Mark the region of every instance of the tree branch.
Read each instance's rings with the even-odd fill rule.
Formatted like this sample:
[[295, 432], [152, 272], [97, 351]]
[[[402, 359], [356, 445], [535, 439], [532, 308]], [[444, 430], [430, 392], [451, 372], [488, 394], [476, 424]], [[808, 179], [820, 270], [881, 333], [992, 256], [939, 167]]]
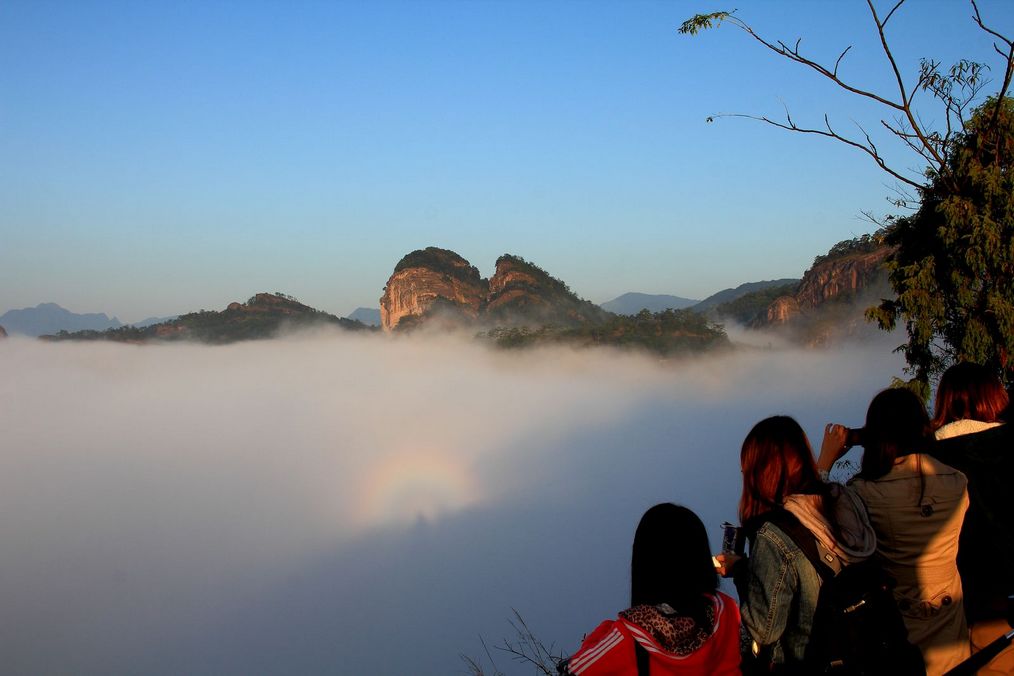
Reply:
[[882, 22], [881, 26], [886, 26], [891, 17], [898, 8], [903, 4], [905, 0], [899, 0], [886, 16]]
[[781, 41], [775, 44], [758, 35], [749, 25], [737, 18], [730, 15], [727, 20], [745, 32], [758, 42], [773, 52], [814, 70], [828, 78], [844, 89], [860, 96], [871, 99], [886, 106], [899, 110], [903, 110], [903, 105], [885, 98], [875, 93], [849, 84], [841, 79], [832, 71], [818, 63], [802, 55], [798, 50], [799, 39], [796, 43], [796, 47], [791, 49]]
[[934, 159], [934, 163], [943, 170], [947, 169], [945, 160], [929, 142], [914, 116], [909, 103], [905, 85], [897, 63], [887, 41], [884, 29], [886, 23], [897, 9], [903, 4], [904, 0], [900, 0], [891, 10], [884, 21], [880, 22], [872, 0], [866, 1], [876, 24], [883, 51], [895, 75], [901, 99], [907, 104], [900, 106], [900, 110], [907, 117], [913, 131], [922, 144]]
[[899, 173], [887, 165], [872, 142], [868, 134], [866, 133], [867, 145], [839, 134], [830, 127], [827, 116], [825, 115], [826, 130], [803, 127], [797, 126], [788, 114], [786, 123], [776, 121], [764, 116], [758, 116], [740, 113], [723, 113], [709, 116], [709, 120], [726, 117], [750, 119], [763, 122], [782, 129], [805, 134], [812, 134], [833, 139], [858, 149], [866, 154], [884, 171], [896, 179], [917, 189], [924, 185]]
[[[942, 73], [939, 61], [923, 60], [914, 87], [908, 87], [887, 38], [885, 28], [906, 0], [897, 0], [883, 18], [879, 16], [873, 0], [866, 0], [884, 54], [894, 75], [899, 99], [851, 84], [840, 76], [840, 66], [851, 49], [851, 45], [840, 52], [830, 68], [801, 53], [801, 37], [791, 46], [782, 40], [770, 40], [758, 34], [749, 24], [727, 11], [696, 15], [682, 24], [680, 33], [693, 34], [726, 21], [734, 25], [770, 51], [817, 72], [851, 94], [873, 101], [898, 113], [894, 126], [882, 119], [881, 124], [927, 164], [933, 175], [952, 191], [957, 188], [948, 157], [950, 144], [966, 127], [966, 111], [977, 99], [988, 80], [983, 77], [989, 66], [964, 59]], [[864, 152], [884, 171], [908, 187], [922, 188], [925, 182], [924, 173], [918, 170], [905, 170], [918, 178], [913, 179], [889, 167], [868, 133], [860, 126], [865, 141], [841, 135], [831, 127], [828, 116], [824, 117], [825, 129], [802, 127], [796, 124], [786, 108], [786, 122], [775, 121], [765, 116], [742, 114], [725, 114], [708, 117], [741, 117], [757, 120], [787, 130], [832, 138]], [[976, 24], [995, 39], [994, 49], [1007, 63], [992, 120], [996, 124], [1001, 104], [1014, 81], [1014, 41], [985, 24], [975, 0], [971, 0]], [[943, 106], [945, 114], [942, 131], [934, 131], [936, 124], [927, 124], [915, 110], [915, 99], [920, 91], [927, 92]]]
[[836, 78], [837, 76], [838, 68], [840, 63], [849, 50], [853, 47], [850, 44], [839, 56], [835, 63], [833, 74]]

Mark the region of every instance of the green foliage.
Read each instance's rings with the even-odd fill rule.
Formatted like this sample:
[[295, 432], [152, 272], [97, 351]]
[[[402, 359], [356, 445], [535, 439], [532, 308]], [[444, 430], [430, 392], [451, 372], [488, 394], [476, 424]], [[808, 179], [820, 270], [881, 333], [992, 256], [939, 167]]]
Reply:
[[496, 266], [498, 271], [507, 266], [513, 274], [505, 284], [489, 297], [489, 302], [484, 311], [484, 321], [489, 324], [520, 326], [547, 326], [574, 327], [606, 320], [612, 315], [595, 304], [580, 298], [562, 281], [552, 276], [542, 268], [517, 256], [506, 254], [497, 259]]
[[712, 13], [696, 15], [685, 21], [677, 31], [681, 34], [696, 35], [701, 31], [716, 27], [731, 16], [732, 12], [721, 11]]
[[825, 255], [819, 255], [815, 257], [812, 267], [816, 267], [822, 263], [838, 260], [849, 256], [870, 253], [884, 246], [888, 234], [892, 226], [885, 226], [873, 233], [869, 233], [836, 243]]
[[685, 353], [693, 353], [729, 346], [728, 338], [722, 325], [711, 322], [703, 315], [687, 309], [677, 310], [669, 309], [655, 314], [645, 309], [633, 316], [614, 315], [602, 323], [569, 328], [556, 326], [528, 327], [499, 327], [479, 336], [490, 340], [500, 348], [522, 348], [548, 344], [566, 344], [580, 346], [607, 346], [646, 351], [664, 356]]
[[481, 277], [477, 268], [471, 265], [455, 252], [437, 247], [427, 247], [427, 248], [411, 252], [402, 258], [394, 268], [395, 273], [408, 268], [421, 267], [429, 269], [469, 283], [476, 283], [481, 281]]
[[766, 313], [767, 309], [773, 301], [780, 297], [794, 294], [799, 285], [797, 281], [789, 284], [766, 288], [751, 292], [727, 302], [719, 304], [714, 310], [717, 315], [730, 318], [743, 325], [749, 325]]
[[[913, 85], [907, 82], [887, 40], [886, 27], [903, 0], [881, 17], [874, 2], [867, 3], [894, 86], [884, 92], [859, 86], [839, 70], [852, 46], [846, 47], [833, 63], [821, 63], [802, 53], [799, 44], [766, 39], [732, 13], [722, 12], [693, 16], [679, 30], [692, 35], [727, 21], [772, 52], [818, 74], [850, 94], [872, 101], [887, 112], [876, 127], [917, 158], [917, 166], [927, 166], [921, 174], [900, 165], [892, 166], [869, 131], [857, 122], [858, 134], [840, 134], [825, 113], [822, 126], [798, 125], [787, 109], [784, 121], [754, 115], [726, 114], [722, 116], [751, 118], [784, 130], [833, 139], [867, 155], [883, 171], [919, 194], [918, 210], [913, 215], [896, 219], [891, 230], [882, 234], [885, 243], [896, 247], [887, 264], [896, 298], [869, 309], [866, 315], [888, 331], [903, 321], [909, 340], [901, 347], [913, 376], [912, 386], [926, 390], [932, 377], [956, 360], [968, 360], [994, 367], [1010, 385], [1014, 380], [1014, 170], [1014, 106], [1007, 94], [1014, 79], [1014, 41], [988, 25], [972, 0], [972, 20], [986, 34], [1003, 66], [997, 92], [979, 107], [989, 65], [964, 58], [946, 69], [936, 60], [922, 59]], [[894, 203], [898, 206], [913, 206], [903, 187]]]
[[508, 263], [516, 271], [527, 274], [537, 280], [537, 287], [540, 291], [576, 298], [566, 283], [552, 276], [545, 270], [521, 257], [508, 254], [503, 254], [496, 263], [498, 269], [502, 263]]
[[273, 338], [283, 328], [306, 328], [331, 325], [353, 330], [371, 330], [360, 322], [334, 316], [299, 303], [294, 297], [281, 293], [271, 294], [262, 293], [250, 298], [245, 305], [232, 306], [220, 312], [203, 310], [183, 315], [174, 320], [142, 328], [128, 326], [102, 331], [61, 332], [49, 339], [56, 340], [104, 340], [139, 343], [153, 341], [193, 340], [214, 344], [223, 344], [246, 340]]
[[885, 240], [899, 248], [887, 262], [891, 283], [898, 297], [869, 310], [867, 315], [888, 330], [901, 320], [910, 338], [902, 348], [915, 379], [926, 382], [953, 362], [967, 360], [996, 368], [1008, 384], [1014, 383], [1014, 100], [1006, 97], [1001, 100], [992, 99], [976, 109], [965, 128], [948, 148], [946, 172], [930, 172], [930, 182], [922, 191], [922, 204], [914, 215], [899, 219]]

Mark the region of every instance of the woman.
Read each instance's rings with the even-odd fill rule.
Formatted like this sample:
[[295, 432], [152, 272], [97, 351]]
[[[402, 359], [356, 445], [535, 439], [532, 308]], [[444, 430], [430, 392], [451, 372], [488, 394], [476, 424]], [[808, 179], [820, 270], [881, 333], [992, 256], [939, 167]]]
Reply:
[[631, 607], [620, 613], [617, 619], [604, 622], [585, 638], [579, 651], [561, 665], [561, 673], [567, 674], [632, 676], [649, 672], [653, 675], [680, 674], [739, 674], [739, 611], [733, 599], [717, 590], [718, 582], [705, 529], [700, 519], [689, 509], [669, 503], [655, 505], [644, 514], [635, 533], [631, 563]]
[[985, 366], [968, 362], [963, 362], [952, 366], [945, 371], [938, 386], [935, 404], [935, 413], [932, 425], [936, 439], [944, 439], [985, 430], [1001, 424], [1001, 417], [1008, 404], [1008, 396], [996, 374]]
[[[969, 477], [969, 506], [960, 533], [957, 562], [964, 592], [964, 609], [970, 628], [971, 650], [976, 653], [1011, 628], [1006, 619], [1006, 597], [1012, 590], [997, 568], [1002, 559], [997, 536], [1004, 532], [1003, 526], [998, 527], [990, 517], [1009, 501], [1009, 476], [998, 463], [992, 462], [985, 466], [978, 465], [970, 453], [953, 454], [946, 460]], [[995, 371], [981, 365], [966, 362], [953, 365], [945, 371], [937, 388], [933, 425], [936, 439], [950, 439], [994, 428], [1003, 424], [1001, 418], [1010, 400]], [[990, 663], [980, 674], [1014, 673], [1014, 645]]]
[[798, 521], [814, 539], [820, 556], [837, 572], [841, 566], [868, 558], [875, 550], [875, 536], [860, 501], [851, 491], [837, 484], [827, 484], [822, 481], [806, 435], [794, 419], [784, 416], [776, 416], [757, 422], [744, 441], [741, 452], [743, 488], [740, 504], [740, 517], [750, 543], [749, 559], [726, 553], [720, 556], [720, 572], [732, 575], [739, 591], [743, 624], [753, 644], [753, 651], [763, 669], [789, 673], [805, 673], [804, 659], [811, 632], [821, 581], [820, 575], [793, 537], [771, 520], [773, 514]]
[[[968, 632], [962, 605], [962, 588], [956, 565], [959, 532], [968, 503], [965, 475], [921, 452], [928, 446], [930, 424], [925, 408], [916, 395], [903, 387], [883, 391], [876, 395], [869, 406], [863, 436], [864, 453], [860, 472], [851, 484], [866, 505], [877, 539], [877, 556], [897, 584], [893, 591], [904, 619], [910, 641], [921, 649], [928, 674], [943, 674], [969, 656]], [[838, 457], [845, 451], [845, 429], [838, 425], [831, 425], [828, 457]]]

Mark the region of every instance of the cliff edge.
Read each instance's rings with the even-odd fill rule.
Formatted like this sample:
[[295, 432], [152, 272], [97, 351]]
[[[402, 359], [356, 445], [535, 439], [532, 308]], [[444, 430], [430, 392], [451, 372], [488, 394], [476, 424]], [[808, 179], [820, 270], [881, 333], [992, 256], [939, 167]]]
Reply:
[[477, 269], [455, 252], [435, 247], [414, 251], [403, 257], [396, 266], [384, 289], [384, 293], [380, 300], [381, 325], [385, 331], [390, 331], [402, 324], [403, 319], [421, 317], [428, 313], [439, 310], [446, 315], [458, 315], [467, 319], [477, 318], [487, 295], [487, 282], [481, 278]]
[[437, 320], [446, 324], [502, 326], [545, 326], [572, 327], [606, 320], [611, 314], [591, 303], [576, 296], [563, 282], [519, 256], [504, 253], [496, 262], [495, 274], [488, 280], [482, 278], [476, 268], [455, 252], [434, 247], [408, 253], [397, 265], [380, 298], [381, 322], [385, 331], [404, 330]]

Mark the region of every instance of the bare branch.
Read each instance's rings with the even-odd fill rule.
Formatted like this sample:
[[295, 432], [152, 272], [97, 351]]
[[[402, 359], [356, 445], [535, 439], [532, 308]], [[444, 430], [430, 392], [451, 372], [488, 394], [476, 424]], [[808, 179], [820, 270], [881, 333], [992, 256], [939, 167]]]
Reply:
[[882, 27], [886, 25], [896, 10], [903, 4], [905, 0], [899, 0], [886, 16], [883, 21], [881, 25]]
[[990, 124], [995, 125], [999, 118], [1000, 110], [1014, 74], [1014, 41], [987, 26], [983, 20], [979, 9], [976, 0], [971, 0], [974, 12], [974, 20], [981, 29], [1007, 45], [1008, 49], [1006, 53], [994, 42], [994, 50], [1002, 57], [1006, 58], [1007, 65], [1002, 84], [996, 96], [996, 100]]
[[[1012, 40], [986, 26], [981, 16], [976, 0], [970, 0], [974, 10], [974, 20], [981, 29], [1005, 43], [1009, 46], [1012, 46]], [[1003, 56], [1003, 51], [999, 53]]]
[[552, 676], [556, 671], [556, 666], [564, 657], [552, 654], [553, 645], [546, 647], [534, 634], [517, 610], [513, 609], [515, 617], [510, 623], [516, 635], [516, 641], [505, 640], [502, 646], [497, 646], [498, 649], [509, 654], [513, 660], [532, 665], [537, 671], [548, 676]]
[[918, 91], [929, 87], [929, 84], [932, 79], [932, 75], [924, 69], [920, 74], [919, 78], [912, 90], [908, 98], [905, 102], [905, 107], [911, 107], [914, 99]]
[[[923, 60], [914, 87], [908, 87], [887, 38], [885, 28], [906, 0], [896, 0], [881, 20], [873, 0], [866, 1], [880, 41], [881, 49], [890, 66], [899, 98], [852, 84], [841, 77], [840, 68], [852, 45], [841, 51], [830, 68], [801, 53], [801, 37], [790, 45], [780, 40], [770, 40], [756, 33], [751, 26], [729, 11], [696, 16], [684, 23], [680, 31], [692, 34], [727, 20], [770, 51], [819, 73], [847, 92], [880, 104], [897, 113], [898, 117], [893, 125], [881, 119], [882, 126], [928, 165], [934, 176], [950, 189], [956, 188], [948, 158], [948, 150], [956, 135], [965, 129], [968, 113], [989, 81], [985, 76], [988, 65], [964, 59], [942, 73], [939, 61]], [[724, 114], [716, 117], [741, 117], [757, 120], [787, 130], [832, 138], [864, 152], [883, 170], [901, 183], [914, 188], [922, 187], [926, 175], [920, 170], [905, 169], [907, 175], [889, 167], [870, 135], [861, 126], [862, 138], [845, 136], [835, 130], [825, 114], [825, 129], [798, 126], [786, 109], [785, 121], [776, 121], [764, 116], [744, 114]], [[997, 104], [993, 118], [994, 124], [998, 118], [1001, 103], [1014, 83], [1014, 41], [985, 24], [975, 0], [971, 0], [976, 24], [995, 39], [994, 50], [1007, 61], [1002, 84], [996, 96]], [[919, 92], [928, 92], [943, 109], [945, 118], [929, 125], [914, 108]]]
[[800, 54], [798, 50], [799, 40], [797, 40], [795, 48], [791, 49], [781, 41], [776, 44], [765, 39], [756, 33], [748, 24], [733, 16], [728, 16], [727, 20], [745, 32], [758, 42], [770, 50], [789, 59], [814, 70], [828, 78], [844, 89], [860, 96], [874, 100], [886, 106], [903, 111], [903, 105], [880, 96], [873, 92], [856, 87], [845, 82], [835, 75], [832, 71], [818, 63]]
[[1010, 43], [1010, 48], [1006, 54], [1001, 54], [1007, 59], [1007, 66], [1004, 77], [1003, 83], [998, 91], [997, 98], [998, 101], [1002, 100], [1005, 96], [1011, 84], [1012, 79], [1012, 75], [1014, 75], [1014, 43]]
[[838, 68], [840, 63], [849, 50], [853, 47], [850, 44], [839, 56], [835, 63], [833, 71], [833, 76], [837, 77]]
[[[894, 73], [902, 101], [908, 101], [905, 85], [896, 61], [887, 41], [884, 29], [887, 20], [880, 22], [872, 0], [866, 0], [877, 28], [883, 51]], [[944, 158], [937, 151], [927, 140], [924, 133], [913, 116], [910, 105], [904, 105], [899, 107], [908, 119], [913, 131], [933, 157], [937, 165], [941, 167], [945, 166]], [[888, 15], [888, 19], [900, 6], [904, 0], [900, 0]]]
[[[724, 113], [710, 116], [709, 119], [721, 118], [725, 117], [750, 119], [763, 122], [782, 129], [805, 134], [811, 134], [831, 138], [860, 150], [865, 153], [883, 170], [899, 181], [915, 188], [921, 188], [922, 184], [899, 173], [887, 165], [885, 160], [881, 157], [875, 146], [870, 141], [870, 136], [866, 136], [869, 146], [848, 138], [832, 131], [797, 126], [788, 116], [786, 124], [766, 117], [739, 113]], [[825, 115], [825, 122], [827, 125], [827, 119]]]
[[[896, 194], [896, 197], [888, 199], [894, 206], [911, 210], [915, 210], [917, 207], [911, 205], [920, 203], [918, 197], [909, 192], [900, 184], [890, 185], [884, 184], [888, 189]], [[887, 217], [891, 221], [895, 220], [896, 216], [891, 216]]]

